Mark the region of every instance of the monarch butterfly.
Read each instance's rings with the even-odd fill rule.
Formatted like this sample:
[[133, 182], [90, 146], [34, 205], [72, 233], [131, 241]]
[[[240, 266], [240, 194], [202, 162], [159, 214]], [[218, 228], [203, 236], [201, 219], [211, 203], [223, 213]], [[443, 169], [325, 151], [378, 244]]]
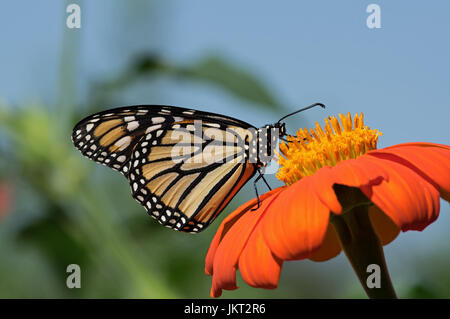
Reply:
[[281, 122], [285, 118], [301, 111], [317, 106], [326, 107], [319, 102], [285, 116], [275, 123], [258, 129], [243, 121], [227, 116], [174, 106], [152, 105], [139, 105], [116, 108], [94, 114], [83, 119], [73, 128], [72, 139], [75, 146], [86, 157], [120, 172], [129, 180], [133, 197], [146, 209], [148, 213], [163, 225], [176, 230], [194, 233], [204, 230], [218, 215], [248, 180], [257, 172], [261, 174], [255, 181], [262, 177], [260, 169], [270, 161], [273, 154], [272, 150], [278, 139], [286, 136], [285, 124]]

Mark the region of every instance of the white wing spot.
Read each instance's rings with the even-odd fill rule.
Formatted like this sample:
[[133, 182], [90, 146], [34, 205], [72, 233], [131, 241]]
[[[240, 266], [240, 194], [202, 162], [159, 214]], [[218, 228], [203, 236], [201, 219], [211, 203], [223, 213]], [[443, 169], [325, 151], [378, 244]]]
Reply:
[[139, 122], [137, 121], [132, 121], [134, 122], [129, 122], [127, 126], [128, 131], [132, 131], [139, 127]]
[[152, 123], [155, 124], [163, 123], [165, 120], [165, 118], [163, 117], [156, 117], [152, 118]]
[[90, 123], [86, 125], [86, 131], [89, 132], [94, 126], [94, 124]]
[[131, 141], [131, 137], [130, 136], [126, 136], [124, 137], [123, 137], [114, 144], [115, 145], [120, 148], [117, 150], [121, 151], [128, 147]]
[[147, 133], [160, 129], [162, 127], [161, 124], [157, 124], [159, 125], [154, 125], [150, 126], [146, 129], [145, 133]]

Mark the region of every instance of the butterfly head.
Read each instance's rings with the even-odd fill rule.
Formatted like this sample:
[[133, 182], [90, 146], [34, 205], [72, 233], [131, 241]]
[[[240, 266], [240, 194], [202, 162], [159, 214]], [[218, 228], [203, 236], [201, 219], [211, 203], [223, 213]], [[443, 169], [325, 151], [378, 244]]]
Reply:
[[277, 129], [279, 134], [279, 138], [284, 141], [286, 142], [288, 141], [284, 138], [287, 134], [285, 124], [286, 123], [280, 122], [286, 118], [296, 114], [312, 108], [318, 106], [325, 108], [325, 105], [321, 103], [315, 103], [311, 105], [300, 109], [284, 116], [280, 119], [274, 124], [271, 126]]
[[278, 130], [278, 134], [279, 138], [286, 136], [286, 128], [285, 123], [278, 122], [274, 124], [273, 123], [273, 127]]

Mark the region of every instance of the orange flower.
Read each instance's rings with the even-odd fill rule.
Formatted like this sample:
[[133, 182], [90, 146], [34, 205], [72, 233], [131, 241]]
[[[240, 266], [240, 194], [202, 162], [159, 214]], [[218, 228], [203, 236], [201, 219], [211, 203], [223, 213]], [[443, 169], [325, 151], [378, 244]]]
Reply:
[[11, 195], [10, 187], [6, 184], [2, 184], [0, 181], [0, 221], [6, 214], [6, 213], [10, 207]]
[[[258, 201], [254, 199], [239, 207], [223, 221], [213, 239], [206, 257], [205, 272], [213, 276], [211, 297], [219, 297], [224, 289], [231, 290], [236, 289], [236, 269], [240, 271], [242, 277], [250, 286], [272, 289], [277, 287], [283, 261], [304, 259], [308, 258], [315, 261], [323, 261], [336, 257], [343, 248], [361, 280], [362, 272], [367, 276], [365, 257], [361, 257], [361, 251], [373, 250], [369, 257], [377, 259], [383, 269], [384, 261], [382, 247], [396, 238], [400, 231], [421, 230], [437, 219], [440, 207], [440, 197], [450, 201], [450, 146], [428, 143], [407, 143], [376, 150], [377, 141], [381, 133], [364, 125], [362, 113], [352, 119], [349, 113], [346, 117], [340, 114], [341, 125], [335, 117], [329, 117], [323, 130], [316, 122], [316, 130], [299, 129], [296, 136], [288, 136], [288, 144], [281, 143], [280, 169], [276, 177], [285, 182], [286, 186], [275, 189], [260, 197], [260, 207], [252, 211]], [[393, 290], [387, 294], [395, 297]]]

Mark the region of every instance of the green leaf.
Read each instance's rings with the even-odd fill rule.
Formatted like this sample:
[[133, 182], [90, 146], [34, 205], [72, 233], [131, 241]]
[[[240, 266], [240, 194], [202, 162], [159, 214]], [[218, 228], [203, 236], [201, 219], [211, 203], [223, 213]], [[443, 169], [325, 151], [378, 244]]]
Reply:
[[85, 242], [81, 242], [70, 233], [66, 228], [74, 227], [73, 222], [68, 219], [60, 208], [54, 206], [49, 208], [52, 212], [45, 216], [34, 221], [22, 229], [18, 235], [18, 240], [23, 243], [26, 243], [41, 251], [45, 255], [47, 260], [52, 264], [56, 273], [63, 279], [66, 277], [65, 268], [70, 264], [75, 263], [87, 267], [90, 261], [88, 249]]
[[275, 97], [271, 94], [269, 89], [254, 75], [242, 68], [232, 64], [226, 61], [221, 58], [212, 56], [204, 59], [198, 63], [186, 68], [182, 74], [186, 77], [211, 83], [216, 85], [227, 91], [233, 95], [246, 101], [264, 106], [273, 109], [280, 109], [281, 105], [277, 102]]
[[424, 283], [417, 283], [411, 287], [407, 293], [407, 294], [406, 298], [413, 299], [435, 299], [440, 298], [440, 296], [436, 289], [428, 284]]
[[179, 65], [175, 65], [161, 59], [154, 55], [142, 55], [133, 61], [133, 63], [124, 71], [111, 79], [94, 85], [95, 102], [104, 101], [109, 92], [116, 92], [129, 86], [144, 77], [159, 77], [163, 76], [184, 81], [199, 81], [209, 85], [213, 85], [244, 101], [264, 107], [268, 109], [279, 110], [283, 109], [269, 88], [253, 74], [242, 67], [233, 64], [217, 56], [211, 56], [203, 58], [198, 62], [193, 64]]

